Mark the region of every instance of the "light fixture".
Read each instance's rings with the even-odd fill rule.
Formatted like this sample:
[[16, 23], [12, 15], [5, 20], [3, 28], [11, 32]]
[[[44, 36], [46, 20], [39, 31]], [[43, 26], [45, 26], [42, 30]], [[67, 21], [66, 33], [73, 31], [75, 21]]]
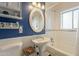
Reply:
[[31, 10], [36, 7], [37, 8], [41, 9], [45, 9], [44, 5], [41, 5], [41, 3], [33, 2], [31, 2], [33, 3], [29, 5], [29, 9]]
[[32, 2], [32, 5], [37, 6], [37, 3], [36, 2]]
[[41, 8], [44, 9], [45, 9], [44, 5], [43, 4]]
[[41, 4], [39, 2], [37, 7], [40, 8], [41, 8]]
[[29, 5], [29, 8], [30, 10], [34, 8], [33, 7], [32, 5]]

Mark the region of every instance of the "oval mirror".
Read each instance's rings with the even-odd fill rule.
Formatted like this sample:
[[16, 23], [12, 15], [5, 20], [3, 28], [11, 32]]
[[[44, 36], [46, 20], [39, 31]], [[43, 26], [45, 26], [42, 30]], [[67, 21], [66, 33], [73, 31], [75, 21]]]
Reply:
[[32, 10], [30, 14], [29, 22], [31, 27], [34, 32], [41, 32], [43, 30], [44, 26], [44, 19], [43, 12], [39, 9], [36, 8]]

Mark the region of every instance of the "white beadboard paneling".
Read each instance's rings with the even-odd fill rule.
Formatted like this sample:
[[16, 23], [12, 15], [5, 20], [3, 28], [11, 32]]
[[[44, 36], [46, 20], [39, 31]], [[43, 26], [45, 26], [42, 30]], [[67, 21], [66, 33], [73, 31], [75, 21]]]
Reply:
[[[4, 50], [0, 51], [0, 55], [10, 56], [14, 56], [21, 55], [20, 52], [22, 50], [18, 50], [17, 52], [18, 47], [16, 46], [12, 47], [14, 43], [17, 44], [18, 42], [22, 42], [23, 43], [21, 49], [25, 48], [26, 47], [34, 46], [34, 45], [31, 40], [37, 37], [42, 36], [46, 36], [44, 35], [36, 35], [32, 36], [27, 36], [14, 38], [11, 38], [0, 40], [0, 48], [4, 48], [2, 49]], [[11, 47], [11, 45], [12, 45], [12, 46]], [[19, 51], [19, 52], [18, 53], [18, 51]]]
[[52, 32], [48, 32], [47, 35], [48, 37], [52, 37], [54, 41], [53, 43], [52, 41], [53, 45], [52, 48], [54, 46], [56, 48], [70, 54], [71, 55], [76, 55], [76, 42], [77, 44], [76, 35], [76, 31], [71, 32], [67, 31], [50, 31]]

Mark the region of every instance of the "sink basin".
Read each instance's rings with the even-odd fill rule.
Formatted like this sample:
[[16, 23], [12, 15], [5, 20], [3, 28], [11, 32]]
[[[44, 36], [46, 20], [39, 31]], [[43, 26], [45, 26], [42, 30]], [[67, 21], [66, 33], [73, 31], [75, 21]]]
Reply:
[[33, 39], [32, 42], [36, 45], [41, 46], [39, 45], [43, 45], [50, 41], [48, 38], [44, 37], [38, 37], [40, 38]]
[[45, 37], [39, 37], [37, 38], [32, 40], [32, 42], [36, 45], [34, 46], [38, 46], [39, 50], [39, 55], [42, 56], [43, 47], [44, 47], [46, 43], [50, 42], [50, 39]]

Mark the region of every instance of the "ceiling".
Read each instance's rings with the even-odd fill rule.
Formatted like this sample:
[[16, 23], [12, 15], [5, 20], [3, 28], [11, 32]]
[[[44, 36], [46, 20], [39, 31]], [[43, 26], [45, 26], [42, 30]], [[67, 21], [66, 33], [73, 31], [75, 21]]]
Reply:
[[79, 2], [46, 2], [45, 5], [46, 9], [53, 9], [53, 8], [57, 10], [59, 10], [63, 9], [64, 10], [65, 9], [72, 8], [76, 6], [79, 6]]
[[52, 8], [58, 4], [58, 2], [46, 2], [45, 5], [46, 9]]

